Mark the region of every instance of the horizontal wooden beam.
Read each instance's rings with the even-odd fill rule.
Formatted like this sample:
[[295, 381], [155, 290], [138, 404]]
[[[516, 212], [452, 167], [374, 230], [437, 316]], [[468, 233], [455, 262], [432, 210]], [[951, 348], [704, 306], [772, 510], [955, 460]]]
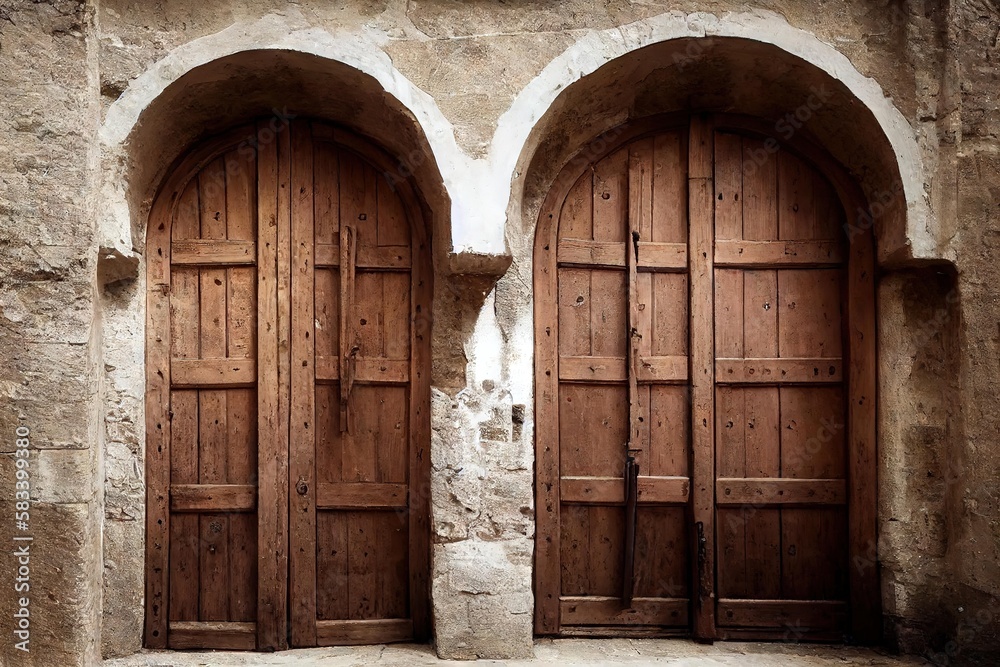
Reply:
[[250, 651], [256, 649], [256, 624], [251, 622], [204, 622], [170, 621], [168, 628], [168, 646], [172, 649], [205, 649]]
[[557, 262], [561, 265], [566, 265], [596, 267], [613, 267], [622, 268], [626, 267], [625, 242], [607, 242], [572, 239], [564, 239], [559, 241], [557, 249]]
[[715, 245], [715, 267], [765, 268], [819, 267], [840, 265], [844, 262], [843, 249], [838, 241], [770, 241], [716, 240]]
[[377, 644], [407, 641], [413, 639], [413, 624], [411, 619], [375, 619], [373, 620], [324, 620], [316, 622], [316, 633], [317, 645], [324, 646]]
[[[599, 268], [626, 268], [626, 244], [622, 242], [609, 242], [574, 239], [564, 239], [559, 241], [557, 252], [557, 260], [560, 265]], [[664, 243], [640, 242], [636, 267], [642, 271], [687, 271], [687, 245], [683, 243]]]
[[[409, 246], [359, 246], [356, 251], [357, 253], [355, 265], [356, 269], [369, 270], [400, 271], [411, 269], [411, 250]], [[333, 244], [315, 244], [315, 267], [320, 268], [332, 268], [339, 267], [340, 259], [340, 246]]]
[[560, 620], [562, 625], [612, 625], [683, 626], [688, 624], [689, 599], [676, 598], [649, 598], [637, 597], [632, 599], [631, 607], [624, 609], [621, 599], [617, 597], [594, 596], [560, 597]]
[[734, 506], [751, 506], [756, 507], [794, 505], [845, 505], [847, 497], [846, 480], [842, 479], [746, 478], [719, 478], [716, 482], [716, 502], [719, 507]]
[[686, 271], [688, 266], [687, 243], [667, 243], [639, 242], [637, 269], [655, 272], [660, 271]]
[[843, 363], [841, 358], [750, 358], [746, 359], [728, 358], [718, 358], [716, 362], [716, 383], [721, 384], [791, 384], [838, 383], [843, 381]]
[[251, 241], [217, 240], [183, 240], [171, 242], [170, 255], [171, 265], [214, 266], [222, 265], [227, 266], [254, 265], [256, 261], [256, 244]]
[[345, 509], [354, 508], [375, 510], [380, 509], [405, 509], [408, 505], [408, 488], [406, 484], [355, 482], [345, 483], [318, 483], [316, 505], [318, 509]]
[[235, 512], [252, 511], [256, 509], [257, 499], [257, 487], [253, 485], [213, 484], [172, 484], [170, 488], [170, 507], [172, 511], [181, 512]]
[[179, 359], [175, 358], [171, 360], [171, 386], [176, 388], [193, 387], [223, 387], [236, 385], [251, 386], [256, 383], [256, 365], [254, 359], [242, 358]]
[[717, 621], [720, 626], [729, 626], [747, 628], [782, 628], [805, 633], [814, 630], [827, 630], [842, 627], [847, 618], [847, 603], [842, 601], [812, 600], [785, 600], [719, 599], [717, 609]]
[[[409, 380], [410, 360], [394, 360], [362, 357], [356, 359], [354, 382], [362, 384], [406, 384]], [[339, 377], [339, 366], [337, 356], [316, 356], [316, 381], [337, 381]]]
[[[560, 500], [565, 503], [584, 504], [624, 504], [624, 485], [622, 477], [584, 477], [566, 476], [560, 478]], [[645, 504], [687, 504], [690, 492], [690, 481], [688, 477], [658, 476], [638, 476], [638, 502]]]
[[[626, 359], [621, 357], [565, 356], [559, 358], [559, 379], [563, 381], [596, 382], [623, 382], [627, 381], [626, 368]], [[638, 383], [687, 383], [689, 375], [688, 371], [689, 365], [688, 356], [650, 356], [639, 358]]]
[[685, 356], [640, 356], [639, 361], [637, 379], [639, 383], [687, 383], [689, 376], [689, 358]]

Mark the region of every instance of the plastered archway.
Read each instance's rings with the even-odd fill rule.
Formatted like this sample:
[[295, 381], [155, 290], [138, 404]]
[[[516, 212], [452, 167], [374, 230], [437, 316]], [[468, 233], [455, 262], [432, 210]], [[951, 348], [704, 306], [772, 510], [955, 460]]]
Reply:
[[[879, 263], [886, 268], [949, 260], [947, 243], [928, 205], [926, 173], [913, 129], [873, 80], [862, 76], [841, 53], [773, 15], [756, 13], [716, 17], [709, 15], [666, 15], [614, 30], [590, 33], [547, 67], [522, 93], [500, 122], [490, 158], [511, 165], [512, 179], [506, 221], [506, 240], [514, 259], [512, 269], [498, 285], [496, 302], [529, 302], [532, 267], [530, 249], [540, 205], [561, 168], [574, 160], [586, 164], [615, 140], [614, 129], [659, 113], [699, 111], [741, 112], [758, 117], [778, 139], [805, 139], [827, 150], [865, 194], [866, 201], [848, 215], [853, 226], [874, 229]], [[503, 323], [506, 336], [519, 342], [509, 360], [512, 377], [532, 377], [534, 361], [523, 351], [530, 338], [530, 315], [522, 312]], [[880, 453], [880, 507], [891, 506], [899, 492], [891, 459]], [[908, 381], [891, 367], [880, 365], [879, 387], [904, 387]], [[886, 544], [872, 544], [867, 561], [877, 563]], [[883, 582], [883, 599], [886, 609], [893, 607], [892, 587]], [[514, 385], [524, 398], [529, 405], [536, 399], [529, 388]], [[893, 405], [880, 403], [879, 412]]]
[[[358, 39], [332, 41], [315, 32], [306, 36], [262, 20], [257, 32], [211, 36], [176, 51], [141, 76], [109, 110], [101, 133], [103, 175], [99, 275], [103, 286], [102, 320], [106, 438], [103, 465], [105, 509], [103, 651], [106, 656], [132, 653], [139, 649], [143, 612], [143, 577], [140, 565], [144, 542], [142, 499], [144, 495], [144, 347], [141, 342], [145, 323], [144, 244], [150, 206], [171, 166], [192, 144], [251, 119], [264, 119], [264, 129], [248, 141], [267, 142], [282, 134], [294, 118], [319, 117], [345, 127], [383, 148], [397, 162], [385, 167], [388, 180], [407, 180], [413, 185], [431, 236], [449, 239], [450, 202], [434, 157], [436, 152], [421, 122], [439, 115], [433, 103], [401, 76], [375, 46]], [[449, 132], [439, 132], [436, 142], [448, 144]]]

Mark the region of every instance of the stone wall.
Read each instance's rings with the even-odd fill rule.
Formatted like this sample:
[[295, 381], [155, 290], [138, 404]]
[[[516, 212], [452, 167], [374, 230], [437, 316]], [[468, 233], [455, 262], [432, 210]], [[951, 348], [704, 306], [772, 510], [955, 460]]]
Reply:
[[[194, 139], [266, 107], [272, 97], [342, 122], [365, 123], [358, 109], [384, 109], [390, 131], [377, 139], [400, 156], [426, 194], [434, 228], [435, 278], [432, 473], [433, 597], [438, 653], [449, 657], [519, 657], [531, 651], [533, 490], [531, 247], [539, 201], [557, 171], [582, 143], [630, 118], [668, 110], [670, 103], [712, 108], [730, 105], [768, 118], [781, 106], [794, 105], [796, 84], [831, 82], [840, 97], [807, 128], [849, 166], [873, 200], [885, 200], [887, 212], [876, 224], [883, 267], [879, 290], [879, 556], [889, 641], [909, 652], [934, 652], [952, 663], [1000, 647], [1000, 389], [997, 211], [1000, 202], [999, 12], [991, 2], [680, 0], [678, 3], [571, 0], [561, 3], [362, 0], [326, 3], [243, 0], [224, 3], [174, 1], [27, 2], [0, 0], [0, 539], [10, 544], [13, 432], [18, 424], [31, 428], [33, 451], [32, 654], [13, 653], [12, 642], [0, 639], [4, 664], [94, 664], [98, 657], [134, 653], [142, 644], [144, 477], [144, 215], [169, 163]], [[252, 48], [291, 52], [285, 61], [296, 74], [288, 88], [268, 90], [250, 62], [210, 71], [211, 62]], [[734, 38], [754, 43], [774, 89], [763, 95], [752, 70], [734, 77]], [[0, 638], [7, 636], [14, 599], [0, 594]], [[310, 87], [355, 92], [338, 103], [306, 91]], [[344, 64], [325, 69], [295, 55]], [[727, 98], [718, 75], [729, 72]]]
[[[95, 11], [83, 2], [3, 3], [0, 9], [0, 83], [3, 125], [0, 155], [0, 427], [0, 469], [4, 594], [0, 596], [0, 662], [13, 665], [94, 664], [100, 654], [102, 488], [99, 484], [104, 439], [101, 391], [101, 330], [96, 281], [97, 252], [94, 243], [99, 112], [97, 45], [94, 31]], [[32, 447], [29, 463], [32, 500], [27, 530], [14, 528], [15, 428], [29, 428]], [[25, 594], [30, 598], [30, 654], [16, 650], [12, 621], [18, 599]], [[10, 554], [14, 545], [30, 544], [29, 590], [15, 594], [13, 577], [16, 566]], [[34, 537], [30, 543], [11, 541], [14, 535]]]

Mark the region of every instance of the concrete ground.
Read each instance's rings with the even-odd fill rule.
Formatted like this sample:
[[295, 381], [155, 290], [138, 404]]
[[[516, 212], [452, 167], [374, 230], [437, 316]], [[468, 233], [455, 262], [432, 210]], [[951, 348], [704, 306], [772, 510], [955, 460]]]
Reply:
[[890, 667], [913, 667], [931, 664], [918, 658], [890, 656], [880, 651], [836, 646], [817, 646], [793, 644], [720, 642], [709, 646], [676, 639], [564, 639], [536, 641], [533, 660], [481, 660], [473, 662], [445, 661], [437, 658], [432, 647], [425, 645], [393, 645], [302, 649], [268, 654], [221, 652], [147, 652], [126, 658], [104, 661], [105, 667], [224, 667], [234, 666], [331, 667], [352, 667], [366, 665], [421, 667], [428, 665], [493, 665], [513, 667], [550, 664], [577, 665], [674, 665], [680, 667], [734, 666], [745, 667], [843, 667], [847, 665]]

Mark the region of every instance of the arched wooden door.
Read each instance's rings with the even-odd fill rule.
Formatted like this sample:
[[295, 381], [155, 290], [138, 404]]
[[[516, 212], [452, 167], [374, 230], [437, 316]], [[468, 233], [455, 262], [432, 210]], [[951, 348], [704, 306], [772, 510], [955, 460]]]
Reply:
[[583, 168], [574, 160], [557, 180], [541, 211], [535, 249], [536, 385], [536, 631], [542, 635], [693, 635], [699, 638], [829, 639], [877, 637], [880, 615], [875, 560], [874, 305], [872, 235], [850, 226], [846, 215], [861, 201], [850, 182], [816, 149], [783, 145], [768, 135], [768, 127], [740, 117], [660, 118], [620, 130], [619, 144]]
[[146, 643], [148, 647], [268, 649], [296, 646], [372, 643], [425, 638], [428, 634], [429, 319], [431, 290], [430, 253], [418, 202], [409, 183], [390, 177], [393, 162], [362, 139], [323, 123], [296, 120], [282, 127], [266, 122], [233, 131], [196, 149], [178, 165], [152, 207], [147, 244], [147, 574]]

